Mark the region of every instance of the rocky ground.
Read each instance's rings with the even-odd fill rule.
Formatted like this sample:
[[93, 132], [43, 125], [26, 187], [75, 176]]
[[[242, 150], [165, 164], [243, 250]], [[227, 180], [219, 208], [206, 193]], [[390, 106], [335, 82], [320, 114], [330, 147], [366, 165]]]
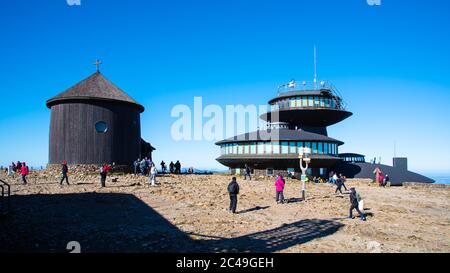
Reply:
[[29, 179], [29, 185], [23, 186], [18, 179], [2, 178], [12, 184], [12, 213], [0, 220], [0, 252], [66, 252], [67, 242], [76, 241], [80, 243], [82, 252], [335, 252], [450, 252], [450, 188], [379, 188], [366, 181], [347, 181], [347, 187], [356, 187], [364, 200], [368, 217], [366, 222], [348, 219], [349, 198], [347, 194], [336, 196], [332, 184], [308, 184], [307, 201], [303, 202], [298, 199], [301, 187], [298, 181], [288, 179], [284, 196], [291, 202], [279, 205], [274, 202], [274, 180], [264, 178], [248, 181], [237, 178], [241, 188], [238, 205], [239, 214], [233, 215], [227, 211], [229, 200], [226, 189], [231, 177], [226, 175], [190, 175], [158, 177], [158, 187], [149, 187], [147, 178], [128, 175], [120, 175], [117, 182], [112, 182], [109, 176], [106, 188], [100, 188], [99, 176], [79, 175], [70, 177], [71, 185], [59, 186], [57, 173], [34, 172]]

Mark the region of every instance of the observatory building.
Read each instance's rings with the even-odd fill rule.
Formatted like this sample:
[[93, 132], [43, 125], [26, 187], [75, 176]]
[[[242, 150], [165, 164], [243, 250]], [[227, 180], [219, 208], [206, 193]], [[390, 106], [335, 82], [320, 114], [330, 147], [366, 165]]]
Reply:
[[119, 166], [130, 166], [135, 159], [145, 157], [151, 157], [151, 153], [154, 149], [151, 145], [141, 139], [141, 133], [140, 114], [144, 111], [144, 107], [107, 79], [97, 70], [97, 72], [63, 92], [47, 101], [46, 105], [51, 111], [51, 116], [49, 146], [49, 166], [67, 161], [69, 165], [95, 165], [107, 163]]
[[353, 114], [346, 110], [345, 104], [334, 88], [323, 81], [320, 88], [306, 88], [306, 82], [302, 88], [298, 88], [295, 80], [290, 83], [280, 88], [277, 97], [269, 101], [271, 111], [260, 117], [268, 123], [267, 129], [233, 137], [216, 143], [221, 147], [221, 156], [216, 160], [232, 169], [232, 173], [240, 173], [246, 164], [260, 175], [271, 175], [281, 173], [285, 175], [300, 172], [299, 160], [298, 156], [301, 148], [311, 148], [311, 162], [308, 174], [312, 176], [325, 176], [329, 170], [342, 161], [339, 155], [339, 147], [345, 143], [328, 136], [327, 127], [347, 118]]
[[305, 81], [302, 87], [297, 87], [295, 80], [280, 87], [278, 91], [278, 96], [269, 101], [271, 111], [260, 116], [267, 124], [267, 129], [236, 136], [216, 143], [221, 149], [221, 155], [216, 161], [230, 168], [232, 174], [242, 174], [245, 170], [246, 164], [256, 176], [271, 176], [276, 174], [299, 176], [301, 171], [300, 167], [299, 152], [308, 147], [311, 151], [309, 168], [306, 174], [312, 177], [322, 177], [327, 178], [331, 171], [341, 173], [349, 178], [374, 178], [373, 170], [379, 168], [386, 174], [390, 176], [392, 185], [400, 185], [404, 182], [410, 182], [433, 183], [433, 180], [407, 170], [407, 158], [394, 158], [394, 167], [390, 166], [365, 162], [365, 156], [358, 154], [339, 154], [339, 148], [344, 142], [328, 136], [327, 127], [338, 123], [353, 115], [348, 109], [337, 89], [327, 82], [321, 82], [319, 87], [315, 86], [308, 88]]

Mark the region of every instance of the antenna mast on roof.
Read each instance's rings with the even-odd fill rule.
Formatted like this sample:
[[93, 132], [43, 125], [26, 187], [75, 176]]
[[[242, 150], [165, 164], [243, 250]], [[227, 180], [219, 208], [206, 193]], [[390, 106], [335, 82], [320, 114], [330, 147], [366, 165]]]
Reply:
[[314, 89], [317, 89], [317, 50], [315, 45], [314, 48]]

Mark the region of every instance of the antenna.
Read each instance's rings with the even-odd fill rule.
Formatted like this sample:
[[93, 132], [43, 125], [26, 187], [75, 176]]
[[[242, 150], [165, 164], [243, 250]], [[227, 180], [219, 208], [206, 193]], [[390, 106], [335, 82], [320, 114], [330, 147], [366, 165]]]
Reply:
[[317, 50], [315, 45], [314, 48], [314, 89], [317, 89]]

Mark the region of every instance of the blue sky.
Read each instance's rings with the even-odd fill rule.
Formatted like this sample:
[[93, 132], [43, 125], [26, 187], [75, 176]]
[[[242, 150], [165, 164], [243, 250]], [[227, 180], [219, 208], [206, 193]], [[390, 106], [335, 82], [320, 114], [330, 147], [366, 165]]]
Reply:
[[40, 1], [17, 0], [2, 2], [0, 9], [0, 93], [0, 166], [18, 158], [36, 166], [46, 165], [48, 155], [48, 136], [50, 112], [45, 106], [45, 101], [93, 73], [95, 68], [92, 64], [97, 57], [103, 61], [102, 73], [147, 108], [142, 117], [142, 136], [156, 147], [155, 160], [181, 160], [185, 166], [200, 168], [225, 168], [215, 161], [220, 152], [213, 142], [204, 141], [176, 142], [171, 139], [170, 128], [175, 119], [170, 116], [171, 108], [178, 104], [192, 105], [194, 96], [203, 96], [203, 104], [263, 104], [276, 95], [276, 86], [292, 79], [311, 81], [313, 76], [313, 46], [318, 45], [318, 78], [332, 81], [339, 89], [354, 115], [343, 122], [329, 128], [329, 135], [345, 142], [339, 151], [364, 153], [368, 157], [381, 156], [383, 163], [392, 163], [394, 140], [397, 144], [397, 155], [409, 157], [410, 169], [427, 173], [450, 173], [450, 128], [448, 120], [450, 115], [450, 34], [449, 1], [382, 0], [382, 6], [368, 6], [365, 0], [335, 1], [329, 0], [291, 1], [199, 0], [123, 1], [81, 0], [81, 6], [68, 6], [65, 0]]

